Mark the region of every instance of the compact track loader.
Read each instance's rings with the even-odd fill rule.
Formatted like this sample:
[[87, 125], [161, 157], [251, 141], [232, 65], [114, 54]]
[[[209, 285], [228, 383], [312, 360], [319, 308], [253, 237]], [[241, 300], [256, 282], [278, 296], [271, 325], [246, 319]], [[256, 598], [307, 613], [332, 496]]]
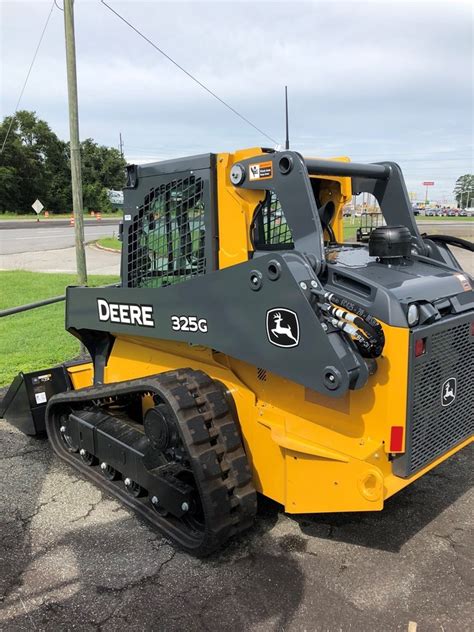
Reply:
[[[183, 548], [197, 555], [206, 555], [252, 524], [256, 515], [257, 492], [277, 501], [290, 513], [368, 511], [382, 510], [385, 501], [472, 441], [474, 414], [473, 398], [474, 304], [473, 282], [449, 250], [450, 243], [472, 250], [472, 244], [452, 237], [420, 235], [399, 166], [393, 163], [355, 164], [344, 158], [325, 160], [304, 158], [296, 152], [253, 148], [230, 154], [208, 154], [128, 168], [122, 235], [121, 285], [106, 288], [68, 287], [65, 326], [89, 351], [93, 362], [73, 363], [17, 377], [3, 403], [5, 417], [31, 435], [45, 430], [57, 455], [140, 515]], [[375, 195], [387, 225], [373, 229], [367, 243], [343, 243], [342, 207], [353, 195], [364, 192]]]

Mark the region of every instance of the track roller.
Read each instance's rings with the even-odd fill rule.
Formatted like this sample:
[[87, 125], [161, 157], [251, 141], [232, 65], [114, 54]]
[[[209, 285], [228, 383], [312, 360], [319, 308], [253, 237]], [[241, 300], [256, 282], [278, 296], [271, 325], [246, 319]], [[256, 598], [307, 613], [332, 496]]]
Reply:
[[105, 462], [100, 463], [100, 468], [103, 475], [107, 480], [112, 481], [116, 480], [120, 478], [120, 475], [118, 471], [114, 468]]
[[98, 459], [92, 454], [83, 448], [82, 447], [79, 451], [79, 453], [80, 457], [84, 464], [88, 466], [93, 466], [97, 464], [98, 463]]
[[146, 494], [145, 490], [137, 483], [128, 477], [126, 477], [123, 482], [126, 490], [132, 496], [137, 498]]

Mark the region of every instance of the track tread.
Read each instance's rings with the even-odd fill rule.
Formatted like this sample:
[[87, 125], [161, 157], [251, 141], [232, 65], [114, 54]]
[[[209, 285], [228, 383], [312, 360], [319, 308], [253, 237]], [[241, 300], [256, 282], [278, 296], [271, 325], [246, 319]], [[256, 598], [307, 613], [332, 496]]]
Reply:
[[122, 395], [129, 395], [135, 392], [142, 394], [147, 393], [162, 399], [171, 407], [183, 441], [189, 456], [200, 495], [205, 517], [205, 527], [201, 543], [192, 546], [186, 543], [186, 538], [167, 529], [163, 517], [155, 518], [153, 510], [145, 508], [141, 500], [126, 499], [113, 488], [108, 490], [135, 509], [181, 546], [197, 556], [207, 555], [218, 549], [231, 537], [251, 526], [256, 513], [257, 501], [251, 473], [236, 424], [221, 386], [201, 370], [179, 369], [156, 375], [118, 383], [89, 387], [56, 395], [49, 401], [46, 413], [48, 435], [57, 454], [95, 480], [87, 470], [75, 462], [53, 435], [57, 430], [55, 422], [63, 410], [75, 405], [100, 404]]

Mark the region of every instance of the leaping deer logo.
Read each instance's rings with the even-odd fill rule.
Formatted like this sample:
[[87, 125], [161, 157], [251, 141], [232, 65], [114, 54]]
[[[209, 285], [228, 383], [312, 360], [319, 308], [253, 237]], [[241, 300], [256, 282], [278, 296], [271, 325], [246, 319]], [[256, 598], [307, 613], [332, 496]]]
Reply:
[[448, 382], [445, 386], [444, 396], [443, 397], [445, 401], [449, 400], [450, 398], [454, 398], [454, 392], [450, 384]]
[[290, 325], [282, 326], [281, 323], [283, 319], [280, 313], [278, 312], [273, 315], [273, 318], [276, 326], [271, 330], [274, 335], [278, 338], [279, 334], [283, 334], [287, 336], [291, 339], [297, 344], [297, 339], [293, 335]]
[[275, 308], [267, 313], [267, 333], [269, 341], [276, 346], [285, 347], [293, 347], [298, 345], [299, 339], [299, 325], [296, 313], [290, 310], [282, 308]]
[[453, 403], [456, 397], [456, 378], [450, 378], [444, 382], [442, 386], [441, 393], [441, 402], [443, 406], [448, 406]]

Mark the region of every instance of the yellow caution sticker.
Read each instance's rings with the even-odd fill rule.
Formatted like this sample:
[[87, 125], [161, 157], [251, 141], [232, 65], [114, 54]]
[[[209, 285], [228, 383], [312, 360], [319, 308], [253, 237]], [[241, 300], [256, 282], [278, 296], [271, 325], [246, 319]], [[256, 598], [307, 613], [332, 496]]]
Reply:
[[272, 173], [273, 164], [272, 161], [266, 161], [268, 162], [257, 163], [249, 165], [249, 180], [251, 181], [267, 179], [271, 179], [273, 174]]

